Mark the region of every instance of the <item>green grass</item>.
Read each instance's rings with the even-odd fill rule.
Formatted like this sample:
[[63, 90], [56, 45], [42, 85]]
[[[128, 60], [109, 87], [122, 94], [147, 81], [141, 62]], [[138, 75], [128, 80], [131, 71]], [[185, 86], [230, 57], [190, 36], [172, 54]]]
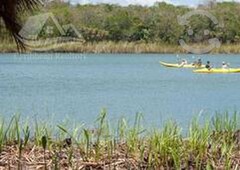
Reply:
[[14, 115], [9, 121], [5, 121], [3, 117], [0, 121], [0, 158], [0, 168], [14, 167], [20, 169], [34, 167], [42, 167], [42, 169], [56, 169], [69, 168], [76, 169], [80, 167], [87, 169], [91, 168], [114, 169], [118, 168], [125, 169], [156, 169], [160, 167], [166, 169], [219, 169], [238, 169], [240, 159], [239, 148], [240, 134], [238, 116], [237, 112], [231, 114], [227, 112], [222, 114], [217, 113], [212, 119], [207, 119], [204, 123], [200, 123], [198, 118], [194, 118], [189, 124], [189, 128], [184, 136], [182, 129], [178, 126], [176, 122], [170, 121], [165, 124], [161, 129], [145, 129], [141, 122], [143, 117], [140, 113], [136, 115], [134, 123], [131, 125], [124, 119], [119, 120], [117, 126], [111, 127], [112, 125], [107, 118], [107, 112], [104, 108], [95, 121], [95, 128], [90, 130], [88, 126], [77, 125], [69, 131], [67, 126], [59, 124], [54, 127], [45, 123], [35, 120], [33, 124], [28, 120], [24, 121], [19, 115]]

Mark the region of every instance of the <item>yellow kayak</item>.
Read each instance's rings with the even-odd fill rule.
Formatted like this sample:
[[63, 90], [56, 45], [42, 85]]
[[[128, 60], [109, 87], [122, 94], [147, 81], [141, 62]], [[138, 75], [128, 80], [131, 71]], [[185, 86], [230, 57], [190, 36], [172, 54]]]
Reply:
[[197, 66], [196, 66], [192, 64], [187, 64], [183, 65], [179, 64], [167, 63], [160, 61], [160, 64], [166, 67], [179, 68], [205, 68], [205, 65], [199, 66], [201, 67]]
[[209, 70], [210, 69], [203, 68], [205, 69], [201, 69], [193, 70], [194, 73], [240, 73], [240, 68], [229, 68], [225, 69], [221, 68], [213, 68]]

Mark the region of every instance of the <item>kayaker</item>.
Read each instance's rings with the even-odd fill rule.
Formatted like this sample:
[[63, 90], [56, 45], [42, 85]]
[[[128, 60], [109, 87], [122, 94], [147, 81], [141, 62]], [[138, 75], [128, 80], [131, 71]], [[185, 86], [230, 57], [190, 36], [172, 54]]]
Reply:
[[226, 62], [222, 62], [222, 69], [228, 69], [229, 68], [227, 63]]
[[199, 58], [196, 64], [197, 67], [201, 67], [202, 65], [202, 60]]
[[187, 64], [187, 60], [185, 59], [183, 59], [180, 64], [181, 68], [182, 67]]
[[207, 63], [205, 67], [209, 70], [212, 68], [210, 64], [210, 61], [207, 61]]
[[196, 61], [194, 61], [192, 65], [196, 67], [201, 67], [202, 65], [202, 60], [200, 58]]
[[196, 67], [201, 67], [202, 65], [202, 60], [200, 58], [192, 64]]

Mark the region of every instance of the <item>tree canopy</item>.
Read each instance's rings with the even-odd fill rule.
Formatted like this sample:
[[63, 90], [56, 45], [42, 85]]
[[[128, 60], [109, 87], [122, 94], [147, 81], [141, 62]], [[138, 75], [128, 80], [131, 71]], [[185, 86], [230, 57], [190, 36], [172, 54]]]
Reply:
[[[71, 5], [71, 4], [59, 1], [52, 1], [47, 3], [45, 7], [35, 12], [36, 14], [46, 12], [52, 12], [62, 25], [71, 23], [75, 25], [75, 26], [87, 41], [93, 42], [102, 41], [126, 41], [133, 42], [137, 41], [152, 42], [156, 42], [170, 44], [178, 44], [180, 39], [192, 43], [203, 43], [212, 38], [218, 38], [223, 43], [240, 43], [240, 4], [236, 2], [209, 3], [196, 8], [207, 11], [217, 18], [218, 22], [217, 24], [213, 22], [207, 16], [195, 15], [189, 18], [189, 23], [185, 25], [180, 25], [178, 21], [179, 16], [181, 16], [195, 9], [184, 6], [176, 6], [162, 2], [158, 3], [150, 7], [145, 6], [131, 5], [126, 7], [108, 4], [102, 4], [94, 5], [90, 4], [86, 5]], [[29, 15], [22, 15], [22, 21], [25, 21]]]

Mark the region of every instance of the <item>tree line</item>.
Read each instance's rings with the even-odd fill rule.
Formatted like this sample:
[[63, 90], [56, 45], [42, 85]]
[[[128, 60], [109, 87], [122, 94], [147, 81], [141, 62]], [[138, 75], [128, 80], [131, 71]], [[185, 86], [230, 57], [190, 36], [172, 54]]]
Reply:
[[[213, 38], [218, 38], [223, 43], [240, 43], [240, 4], [236, 2], [209, 3], [196, 7], [199, 9], [207, 11], [217, 18], [218, 23], [214, 23], [212, 20], [205, 16], [199, 15], [195, 15], [189, 18], [189, 23], [186, 25], [179, 25], [178, 17], [196, 9], [185, 6], [176, 6], [162, 2], [149, 7], [145, 6], [131, 5], [125, 7], [117, 5], [105, 4], [89, 5], [72, 5], [69, 3], [58, 1], [50, 1], [52, 2], [47, 2], [45, 6], [34, 12], [36, 14], [47, 12], [52, 12], [61, 24], [71, 23], [75, 25], [86, 41], [92, 42], [105, 41], [112, 41], [147, 42], [156, 42], [175, 45], [179, 43], [179, 38], [189, 43], [204, 43]], [[1, 39], [5, 39], [9, 37], [9, 34], [5, 33], [5, 30], [1, 29]], [[27, 13], [21, 17], [23, 22], [29, 17]]]

